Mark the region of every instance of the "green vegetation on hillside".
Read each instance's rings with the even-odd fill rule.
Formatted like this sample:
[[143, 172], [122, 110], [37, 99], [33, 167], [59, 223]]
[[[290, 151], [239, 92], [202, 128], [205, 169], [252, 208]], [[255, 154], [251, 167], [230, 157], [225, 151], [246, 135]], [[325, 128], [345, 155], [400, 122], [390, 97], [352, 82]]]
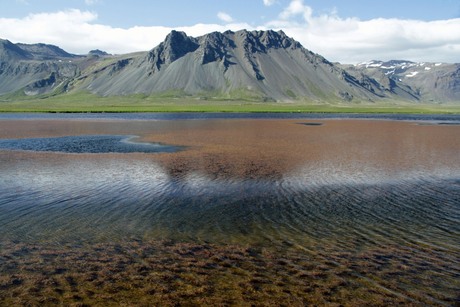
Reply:
[[460, 105], [438, 104], [417, 104], [392, 101], [373, 103], [347, 103], [335, 101], [321, 102], [315, 102], [297, 99], [290, 102], [278, 102], [257, 100], [256, 97], [242, 97], [245, 95], [237, 95], [232, 99], [218, 95], [202, 97], [187, 96], [177, 92], [170, 92], [159, 95], [151, 96], [140, 94], [125, 96], [110, 96], [104, 97], [82, 92], [78, 93], [54, 95], [46, 95], [30, 97], [21, 95], [0, 96], [0, 112], [269, 112], [314, 113], [446, 113], [460, 113]]

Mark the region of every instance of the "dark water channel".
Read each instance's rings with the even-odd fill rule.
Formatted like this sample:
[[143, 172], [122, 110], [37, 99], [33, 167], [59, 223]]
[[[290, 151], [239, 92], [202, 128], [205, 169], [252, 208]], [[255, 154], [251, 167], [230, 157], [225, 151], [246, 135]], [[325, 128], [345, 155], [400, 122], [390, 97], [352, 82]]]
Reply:
[[[93, 246], [129, 246], [128, 250], [135, 250], [132, 244], [147, 244], [154, 241], [168, 242], [173, 245], [192, 244], [189, 253], [196, 253], [196, 248], [224, 248], [238, 246], [246, 248], [242, 259], [232, 264], [233, 268], [255, 260], [252, 250], [271, 252], [292, 268], [284, 273], [291, 282], [292, 292], [272, 293], [261, 285], [259, 291], [268, 291], [265, 299], [272, 297], [293, 299], [292, 303], [304, 304], [316, 296], [319, 304], [352, 302], [353, 295], [359, 297], [358, 305], [368, 302], [377, 304], [396, 303], [455, 305], [460, 303], [460, 130], [458, 117], [371, 119], [384, 125], [369, 129], [369, 141], [384, 136], [381, 150], [344, 134], [339, 135], [327, 130], [336, 125], [342, 132], [341, 124], [350, 124], [350, 120], [304, 118], [282, 119], [276, 121], [290, 120], [292, 129], [312, 129], [299, 132], [312, 135], [305, 149], [297, 137], [292, 141], [276, 126], [273, 133], [245, 140], [233, 135], [225, 128], [219, 137], [230, 141], [207, 148], [205, 144], [213, 142], [213, 135], [196, 142], [194, 134], [184, 135], [185, 127], [199, 134], [200, 121], [220, 132], [222, 122], [236, 120], [191, 118], [182, 119], [116, 118], [78, 118], [64, 124], [55, 118], [23, 118], [18, 116], [0, 120], [2, 131], [0, 142], [0, 238], [4, 263], [0, 291], [27, 291], [19, 287], [33, 282], [22, 276], [22, 284], [15, 288], [10, 276], [18, 274], [8, 257], [17, 257], [16, 266], [24, 266], [29, 257], [45, 257], [39, 252], [60, 247], [95, 250]], [[300, 281], [316, 277], [300, 276], [301, 259], [324, 269], [323, 278], [315, 282], [327, 288], [329, 292], [309, 294], [296, 288]], [[243, 150], [259, 138], [263, 142], [280, 142], [285, 146], [272, 152], [280, 156], [273, 160], [263, 154], [273, 146], [241, 151], [246, 156], [228, 160], [226, 153]], [[264, 174], [256, 168], [267, 161], [277, 165]], [[245, 119], [255, 125], [262, 120], [268, 132], [274, 120], [260, 119]], [[331, 292], [336, 280], [343, 280], [342, 291]], [[58, 302], [69, 302], [75, 299], [52, 294]], [[250, 301], [251, 294], [241, 294], [235, 302]], [[32, 295], [21, 302], [40, 302]], [[99, 302], [87, 297], [80, 293], [83, 302]], [[13, 134], [6, 127], [23, 126]], [[352, 149], [339, 151], [342, 142]], [[270, 268], [282, 266], [279, 259]], [[128, 139], [133, 135], [140, 135], [139, 140]], [[107, 247], [107, 254], [117, 253]], [[263, 163], [253, 157], [266, 158]], [[2, 297], [4, 303], [15, 302]], [[410, 133], [401, 131], [405, 126]], [[15, 246], [21, 246], [22, 254]]]
[[10, 139], [0, 139], [0, 150], [17, 150], [41, 152], [56, 152], [81, 154], [86, 153], [145, 153], [168, 152], [174, 152], [181, 149], [179, 147], [150, 143], [146, 143], [134, 142], [135, 136], [91, 135], [93, 136], [70, 136], [62, 137], [40, 138]]

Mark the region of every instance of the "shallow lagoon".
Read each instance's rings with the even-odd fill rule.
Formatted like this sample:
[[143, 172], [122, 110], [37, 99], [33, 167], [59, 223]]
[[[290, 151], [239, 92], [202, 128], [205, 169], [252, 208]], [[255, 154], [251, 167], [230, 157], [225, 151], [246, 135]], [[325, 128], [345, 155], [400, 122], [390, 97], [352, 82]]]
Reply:
[[459, 302], [460, 246], [460, 129], [458, 117], [389, 116], [346, 118], [332, 116], [171, 114], [165, 115], [70, 115], [4, 115], [0, 123], [0, 139], [29, 139], [65, 140], [67, 136], [89, 138], [102, 135], [137, 135], [136, 142], [183, 146], [180, 151], [161, 153], [71, 153], [0, 149], [0, 223], [1, 227], [0, 302], [11, 304], [126, 302], [133, 304], [188, 302], [205, 304], [244, 304], [259, 303], [381, 305], [396, 303], [454, 305]]

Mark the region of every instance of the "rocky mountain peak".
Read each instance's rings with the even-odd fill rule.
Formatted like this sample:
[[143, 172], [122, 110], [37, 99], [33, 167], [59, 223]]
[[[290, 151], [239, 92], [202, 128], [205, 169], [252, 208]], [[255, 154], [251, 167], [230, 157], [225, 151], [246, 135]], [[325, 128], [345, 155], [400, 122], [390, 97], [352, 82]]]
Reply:
[[269, 31], [262, 31], [261, 35], [259, 32], [261, 44], [262, 43], [268, 48], [293, 48], [291, 49], [300, 48], [301, 44], [293, 39], [289, 37], [282, 31], [280, 31], [276, 32], [272, 30], [267, 30]]
[[201, 64], [205, 64], [217, 61], [224, 61], [224, 65], [228, 64], [228, 58], [229, 50], [237, 48], [237, 46], [241, 46], [248, 58], [253, 54], [258, 53], [266, 53], [271, 49], [291, 49], [302, 48], [301, 44], [289, 37], [282, 31], [253, 31], [241, 30], [236, 32], [228, 31], [223, 33], [217, 32], [213, 32], [194, 39], [183, 32], [173, 30], [168, 34], [163, 42], [149, 52], [147, 59], [152, 65], [153, 71], [159, 71], [164, 64], [170, 64], [180, 58], [191, 52], [199, 51], [199, 56], [201, 59]]
[[199, 38], [199, 42], [201, 50], [202, 58], [201, 64], [205, 64], [210, 63], [215, 61], [224, 60], [224, 65], [228, 66], [228, 50], [236, 48], [236, 44], [231, 37], [234, 33], [230, 31], [224, 33], [217, 32], [213, 32], [205, 35]]
[[12, 60], [31, 59], [33, 56], [28, 52], [22, 49], [18, 46], [7, 40], [0, 39], [0, 59], [5, 60], [3, 61]]
[[301, 47], [300, 43], [297, 42], [291, 38], [290, 38], [282, 31], [276, 32], [272, 30], [264, 31], [252, 31], [242, 30], [235, 33], [243, 43], [243, 45], [247, 52], [255, 53], [257, 52], [261, 53], [265, 53], [272, 48], [276, 49], [283, 48], [291, 48], [293, 49]]
[[159, 70], [163, 64], [169, 64], [180, 58], [190, 52], [194, 52], [199, 46], [195, 38], [187, 36], [185, 32], [178, 31], [172, 30], [166, 37], [164, 41], [159, 45], [150, 51], [148, 55], [148, 61], [152, 63], [154, 70]]
[[105, 56], [109, 56], [109, 53], [106, 52], [98, 49], [93, 50], [89, 51], [88, 55], [93, 56], [101, 56], [101, 57]]
[[189, 52], [193, 52], [197, 49], [198, 45], [193, 37], [187, 36], [185, 32], [172, 30], [166, 37], [164, 44], [165, 49], [170, 53], [171, 61], [173, 61]]

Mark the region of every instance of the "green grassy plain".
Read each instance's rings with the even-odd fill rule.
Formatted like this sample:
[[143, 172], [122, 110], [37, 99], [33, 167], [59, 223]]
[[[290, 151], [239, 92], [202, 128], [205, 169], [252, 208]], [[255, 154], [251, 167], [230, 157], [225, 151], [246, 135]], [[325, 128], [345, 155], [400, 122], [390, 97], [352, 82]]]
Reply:
[[199, 97], [193, 97], [173, 94], [169, 95], [148, 96], [141, 94], [125, 96], [109, 96], [105, 97], [87, 93], [51, 95], [31, 97], [23, 96], [6, 96], [0, 97], [0, 112], [83, 112], [189, 112], [275, 112], [298, 113], [403, 113], [426, 114], [460, 114], [460, 105], [448, 104], [420, 104], [394, 101], [364, 102], [347, 103], [335, 101], [322, 102], [302, 100], [294, 100], [290, 102], [276, 102], [270, 101], [266, 102], [258, 100]]

